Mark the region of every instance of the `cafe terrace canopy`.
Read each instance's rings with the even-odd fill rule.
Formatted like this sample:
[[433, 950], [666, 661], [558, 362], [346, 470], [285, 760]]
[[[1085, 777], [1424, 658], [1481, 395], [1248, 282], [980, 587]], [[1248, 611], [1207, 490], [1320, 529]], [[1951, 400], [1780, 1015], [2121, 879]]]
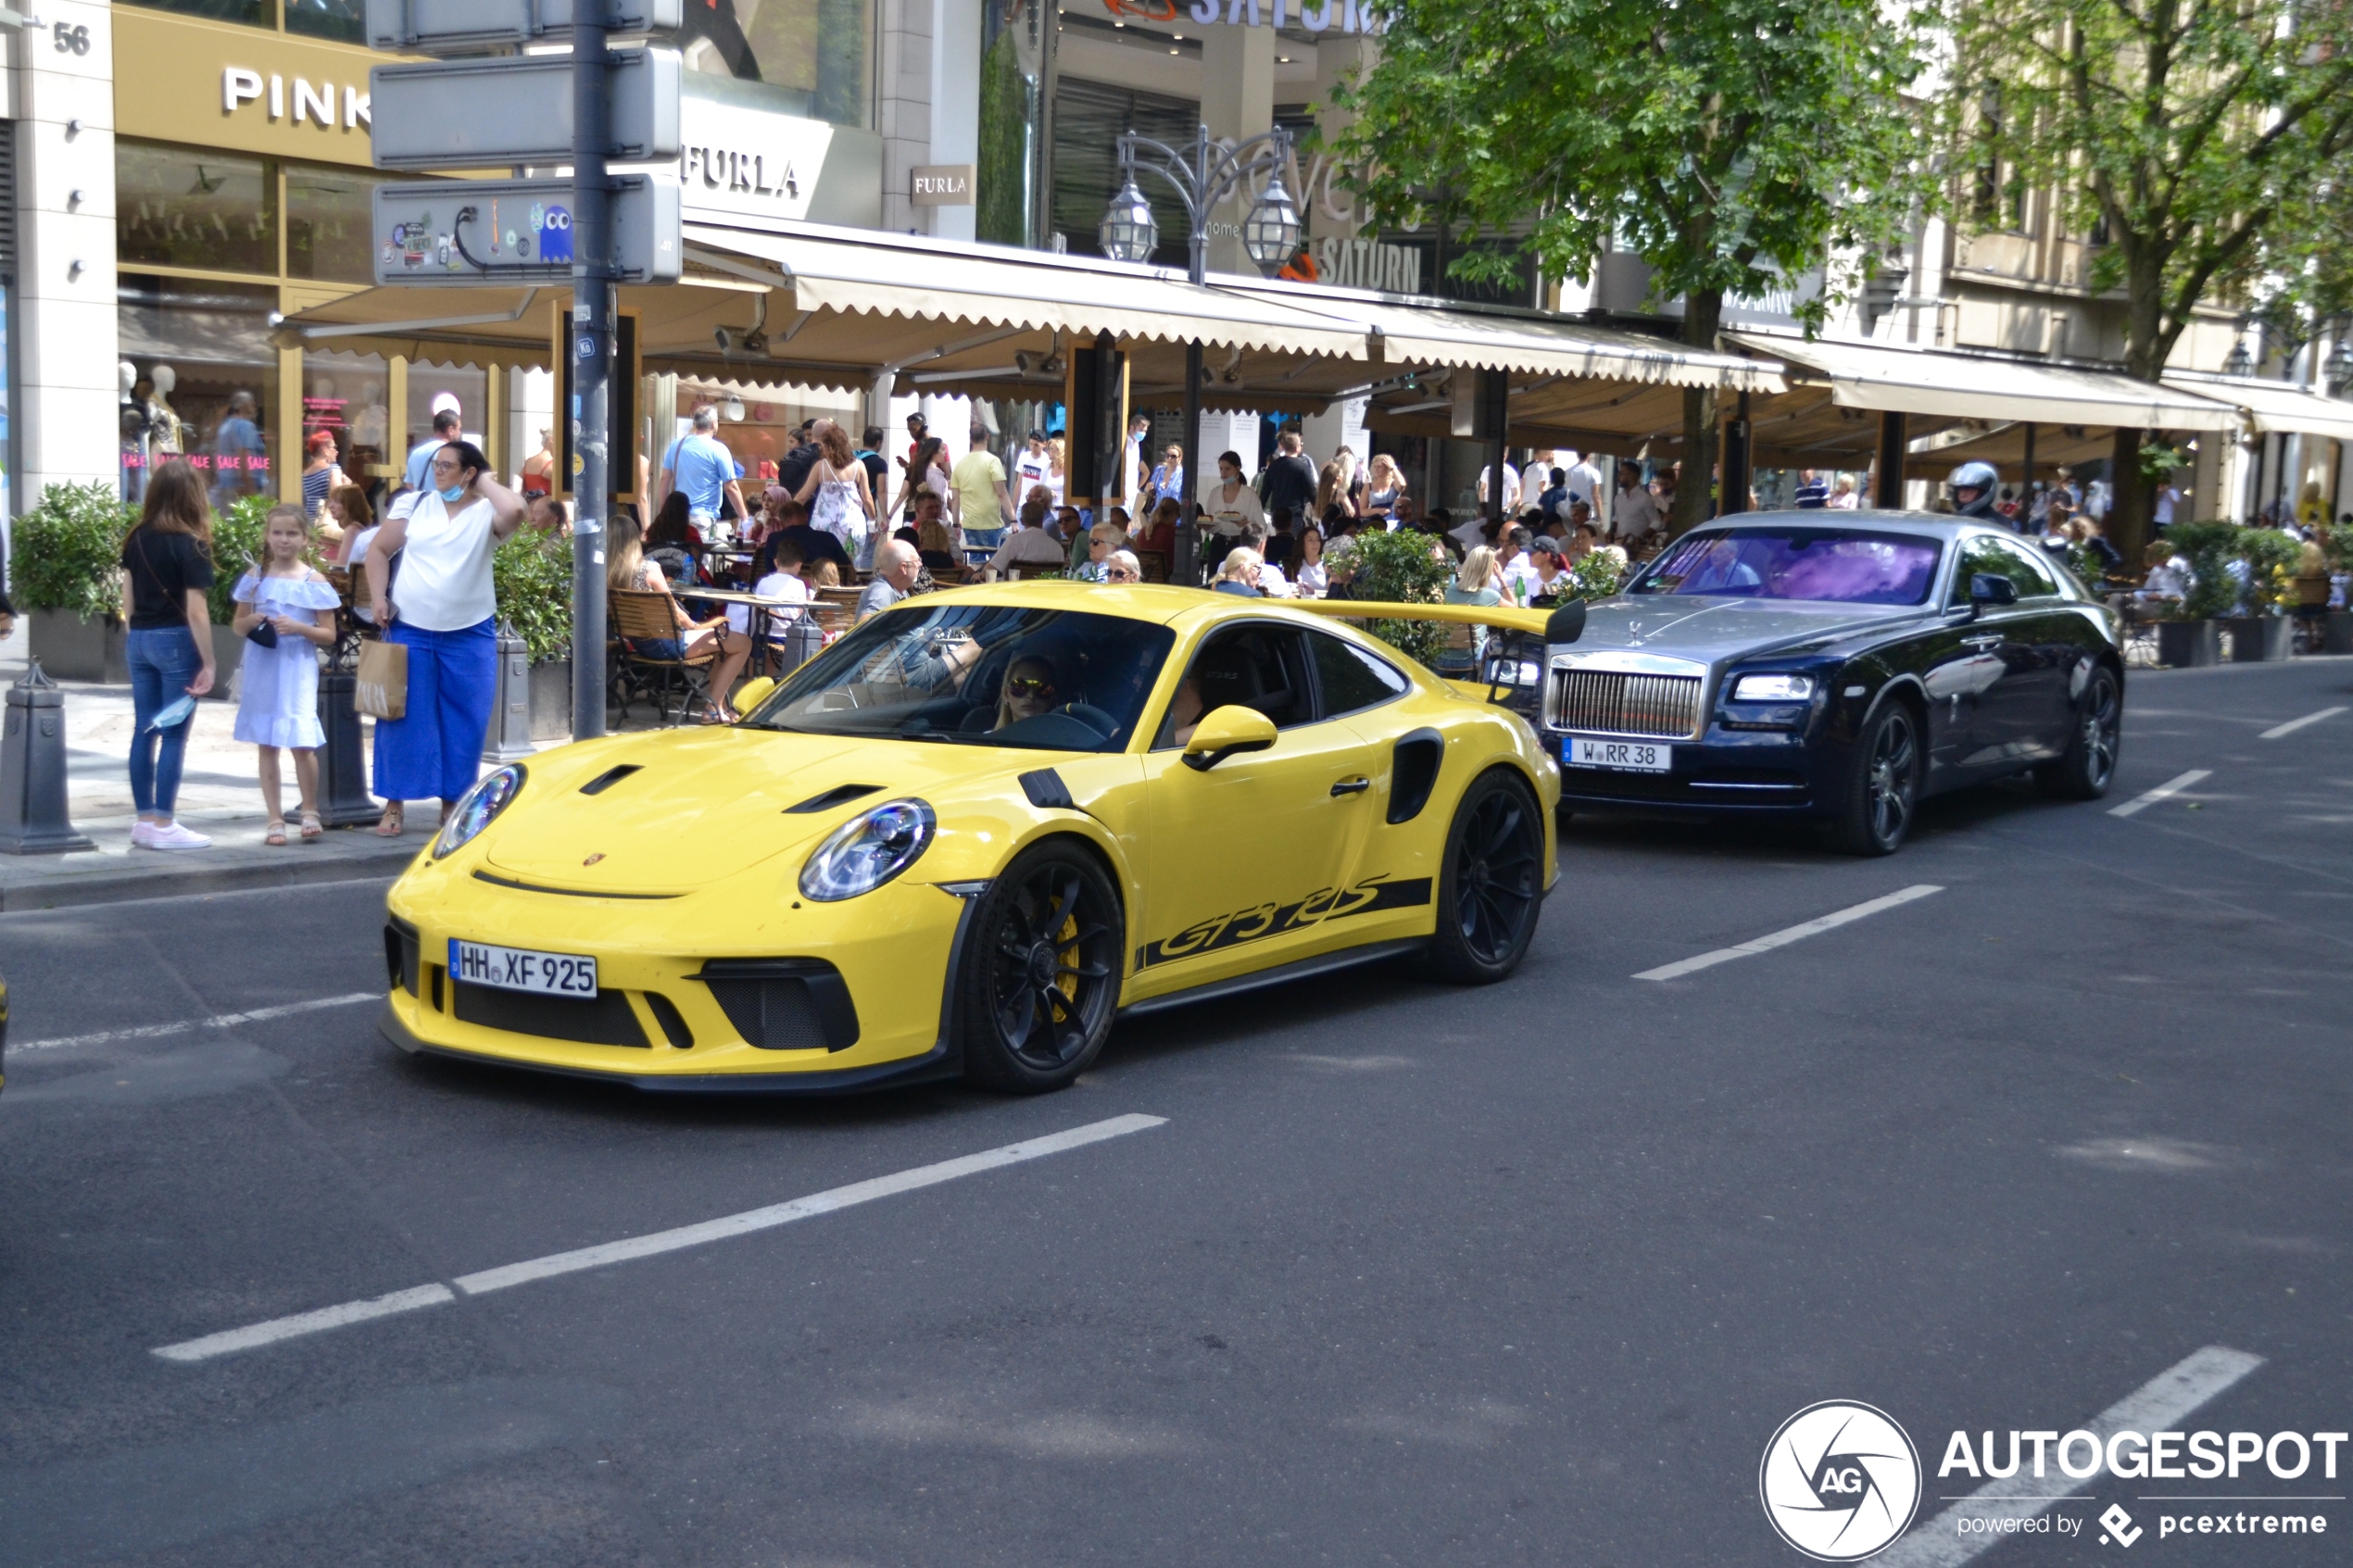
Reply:
[[[1205, 407], [1314, 413], [1348, 395], [1426, 400], [1428, 381], [1455, 370], [1503, 370], [1516, 378], [1640, 387], [1677, 398], [1683, 384], [1777, 389], [1776, 366], [1541, 315], [1219, 276], [1200, 286], [1167, 270], [806, 224], [756, 231], [690, 224], [685, 232], [686, 276], [678, 285], [623, 288], [621, 308], [635, 315], [642, 370], [747, 386], [793, 384], [863, 391], [888, 376], [894, 392], [1058, 399], [1067, 356], [1108, 334], [1128, 357], [1131, 401], [1148, 407], [1182, 401], [1184, 345], [1205, 345]], [[281, 344], [425, 359], [547, 365], [565, 289], [404, 286], [371, 288], [285, 319]]]

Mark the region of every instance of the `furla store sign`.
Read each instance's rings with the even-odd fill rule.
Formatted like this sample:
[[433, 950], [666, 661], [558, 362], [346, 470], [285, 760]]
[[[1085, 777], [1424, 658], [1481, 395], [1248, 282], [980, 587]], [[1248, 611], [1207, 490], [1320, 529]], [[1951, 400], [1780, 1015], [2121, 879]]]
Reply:
[[731, 219], [761, 218], [802, 220], [868, 226], [879, 223], [880, 138], [824, 122], [695, 94], [691, 86], [681, 103], [683, 149], [677, 168], [683, 212]]

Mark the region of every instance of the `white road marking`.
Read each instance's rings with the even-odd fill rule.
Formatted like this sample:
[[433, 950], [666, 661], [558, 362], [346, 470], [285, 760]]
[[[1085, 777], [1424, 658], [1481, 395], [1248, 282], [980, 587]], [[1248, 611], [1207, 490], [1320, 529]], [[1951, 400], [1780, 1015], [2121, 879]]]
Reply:
[[382, 1000], [383, 991], [350, 994], [192, 1020], [101, 1032], [74, 1036], [11, 1043], [10, 1053], [89, 1046], [122, 1041], [157, 1038], [197, 1030], [224, 1030], [248, 1023]]
[[2120, 817], [2130, 817], [2152, 805], [2159, 803], [2211, 776], [2211, 769], [2188, 771], [2131, 800], [2109, 809], [2108, 814]]
[[[1960, 1534], [1957, 1522], [1965, 1518], [2032, 1518], [2046, 1511], [2054, 1499], [2031, 1494], [2050, 1484], [2051, 1477], [2032, 1477], [2024, 1464], [2016, 1476], [1991, 1482], [1925, 1524], [1919, 1525], [1875, 1560], [1878, 1568], [1956, 1568], [2012, 1537], [1996, 1532]], [[2212, 1345], [2196, 1351], [2081, 1426], [2105, 1442], [2117, 1430], [2166, 1430], [2263, 1364], [2262, 1357]]]
[[2274, 740], [2347, 711], [2347, 707], [2339, 706], [2326, 709], [2278, 725], [2260, 734], [2258, 738], [2264, 740]]
[[1938, 884], [1919, 884], [1727, 948], [1707, 952], [1635, 974], [1636, 980], [1665, 981], [1743, 957], [1756, 955], [1825, 932], [1850, 922], [1943, 891]]
[[454, 1301], [460, 1295], [476, 1296], [535, 1281], [724, 1240], [1164, 1125], [1165, 1118], [1132, 1114], [821, 1192], [775, 1205], [640, 1236], [560, 1253], [464, 1275], [448, 1284], [434, 1284], [271, 1320], [156, 1348], [152, 1353], [173, 1361], [195, 1362], [283, 1340]]

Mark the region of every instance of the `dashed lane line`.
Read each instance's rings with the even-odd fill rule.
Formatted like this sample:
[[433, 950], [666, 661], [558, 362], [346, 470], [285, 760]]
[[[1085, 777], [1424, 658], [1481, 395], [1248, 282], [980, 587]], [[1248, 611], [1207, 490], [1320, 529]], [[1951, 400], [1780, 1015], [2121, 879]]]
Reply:
[[2150, 806], [2159, 803], [2211, 776], [2212, 770], [2196, 769], [2188, 771], [2129, 801], [2111, 809], [2108, 814], [2118, 817], [2132, 817]]
[[2257, 738], [2267, 741], [2278, 739], [2347, 711], [2345, 706], [2333, 707], [2282, 723], [2261, 733]]
[[[1957, 1568], [2012, 1537], [1999, 1529], [1962, 1531], [1963, 1520], [2029, 1519], [2045, 1512], [2057, 1501], [2087, 1499], [2047, 1497], [2054, 1478], [2032, 1476], [2023, 1465], [2012, 1477], [1990, 1482], [1925, 1524], [1918, 1526], [1875, 1559], [1876, 1568]], [[2118, 1431], [2167, 1430], [2263, 1365], [2262, 1357], [2211, 1345], [2193, 1353], [2082, 1425], [2104, 1445]]]
[[267, 1321], [155, 1348], [152, 1353], [170, 1361], [192, 1363], [356, 1323], [389, 1317], [541, 1280], [758, 1233], [791, 1223], [1157, 1127], [1165, 1118], [1130, 1114], [700, 1223], [506, 1265], [433, 1284]]
[[199, 1030], [225, 1030], [245, 1024], [381, 1000], [384, 993], [377, 991], [344, 995], [202, 1018], [48, 1039], [10, 1043], [10, 1054], [164, 1037]]
[[1666, 981], [1743, 957], [1760, 954], [1943, 891], [1938, 884], [1918, 884], [1747, 942], [1689, 958], [1632, 975], [1635, 980]]

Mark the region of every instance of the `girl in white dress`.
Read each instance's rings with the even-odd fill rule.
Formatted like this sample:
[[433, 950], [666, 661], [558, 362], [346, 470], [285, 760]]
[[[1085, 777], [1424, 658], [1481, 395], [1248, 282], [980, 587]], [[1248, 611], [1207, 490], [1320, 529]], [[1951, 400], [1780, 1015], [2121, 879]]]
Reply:
[[233, 589], [236, 610], [232, 630], [247, 640], [242, 662], [242, 691], [233, 737], [258, 746], [258, 782], [269, 815], [265, 844], [281, 847], [287, 842], [282, 806], [281, 747], [293, 750], [300, 798], [302, 840], [316, 841], [322, 830], [317, 809], [317, 747], [323, 744], [323, 730], [317, 715], [318, 650], [333, 643], [337, 591], [305, 559], [310, 540], [308, 518], [300, 507], [283, 504], [271, 509], [266, 518], [264, 557], [257, 569], [247, 571]]

